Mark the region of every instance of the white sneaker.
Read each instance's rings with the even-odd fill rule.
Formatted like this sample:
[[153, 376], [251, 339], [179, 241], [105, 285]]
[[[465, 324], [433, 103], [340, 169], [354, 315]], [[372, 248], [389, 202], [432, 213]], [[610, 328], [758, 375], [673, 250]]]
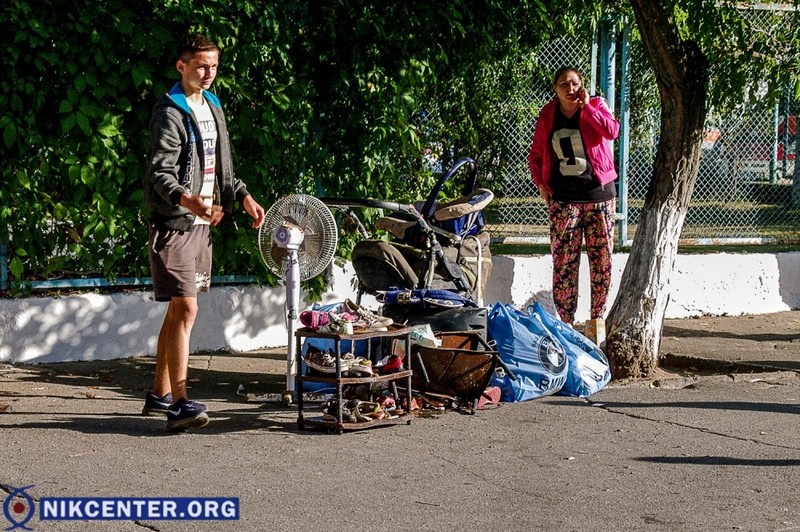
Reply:
[[351, 364], [349, 367], [349, 371], [357, 373], [363, 376], [372, 376], [373, 374], [372, 364], [370, 360], [362, 357], [357, 357]]
[[381, 316], [357, 304], [350, 299], [346, 299], [342, 306], [343, 311], [356, 315], [367, 323], [367, 327], [372, 330], [383, 331], [388, 330], [388, 326], [394, 323], [392, 319], [388, 317]]

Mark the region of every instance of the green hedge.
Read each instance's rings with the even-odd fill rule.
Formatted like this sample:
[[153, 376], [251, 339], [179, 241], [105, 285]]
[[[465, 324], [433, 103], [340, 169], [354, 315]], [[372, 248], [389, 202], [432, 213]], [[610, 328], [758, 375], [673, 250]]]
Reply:
[[[423, 2], [400, 0], [376, 2], [341, 0], [300, 2], [208, 0], [204, 1], [40, 0], [35, 2], [10, 0], [3, 7], [4, 72], [0, 83], [3, 184], [0, 188], [0, 242], [8, 247], [12, 294], [25, 294], [28, 281], [59, 278], [147, 276], [146, 228], [142, 197], [148, 122], [155, 99], [177, 80], [173, 57], [176, 40], [189, 31], [203, 31], [222, 47], [221, 68], [213, 90], [221, 97], [229, 118], [238, 174], [266, 208], [279, 196], [292, 192], [412, 201], [431, 186], [432, 176], [422, 168], [422, 151], [438, 142], [447, 147], [443, 157], [472, 156], [490, 179], [503, 163], [497, 136], [502, 112], [495, 104], [509, 95], [498, 94], [499, 80], [518, 79], [520, 84], [530, 82], [532, 49], [547, 39], [558, 14], [537, 1], [521, 1], [510, 8], [500, 1]], [[266, 282], [272, 281], [260, 262], [254, 231], [225, 228], [215, 242], [215, 274], [255, 275]], [[434, 105], [436, 121], [419, 121], [419, 117]]]

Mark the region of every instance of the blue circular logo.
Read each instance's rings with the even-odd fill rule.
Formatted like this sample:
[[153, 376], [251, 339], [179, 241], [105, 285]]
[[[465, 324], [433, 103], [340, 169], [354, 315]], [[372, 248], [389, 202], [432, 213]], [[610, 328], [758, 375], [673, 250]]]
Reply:
[[9, 486], [3, 486], [10, 491], [3, 504], [3, 512], [6, 518], [12, 525], [4, 530], [13, 530], [19, 528], [26, 530], [33, 530], [25, 526], [34, 515], [34, 501], [30, 495], [25, 491], [35, 486], [31, 485], [26, 487], [16, 488]]
[[554, 375], [560, 375], [566, 369], [567, 361], [566, 354], [561, 344], [555, 341], [549, 336], [543, 336], [538, 347], [538, 353], [540, 361], [543, 367]]

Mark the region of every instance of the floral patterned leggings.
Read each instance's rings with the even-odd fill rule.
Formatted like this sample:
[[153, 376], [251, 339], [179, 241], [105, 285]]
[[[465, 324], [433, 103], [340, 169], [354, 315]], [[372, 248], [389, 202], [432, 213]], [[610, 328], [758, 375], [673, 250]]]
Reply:
[[616, 208], [616, 198], [604, 202], [594, 203], [566, 203], [551, 200], [549, 204], [551, 251], [553, 259], [553, 299], [562, 322], [573, 324], [577, 305], [581, 248], [584, 238], [590, 271], [591, 297], [591, 319], [604, 318], [611, 277], [611, 261]]

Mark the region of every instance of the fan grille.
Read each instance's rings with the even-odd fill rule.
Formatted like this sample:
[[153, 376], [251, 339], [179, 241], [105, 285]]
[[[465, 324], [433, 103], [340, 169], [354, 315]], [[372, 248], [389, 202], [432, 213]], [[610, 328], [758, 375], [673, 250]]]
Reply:
[[288, 267], [287, 254], [285, 250], [277, 246], [274, 241], [274, 232], [285, 222], [289, 222], [300, 227], [305, 235], [298, 251], [298, 258], [301, 281], [305, 281], [322, 273], [332, 260], [338, 244], [338, 230], [332, 213], [322, 201], [313, 196], [302, 194], [295, 194], [282, 197], [267, 210], [264, 222], [259, 231], [259, 250], [263, 261], [271, 272], [282, 279], [286, 279]]

